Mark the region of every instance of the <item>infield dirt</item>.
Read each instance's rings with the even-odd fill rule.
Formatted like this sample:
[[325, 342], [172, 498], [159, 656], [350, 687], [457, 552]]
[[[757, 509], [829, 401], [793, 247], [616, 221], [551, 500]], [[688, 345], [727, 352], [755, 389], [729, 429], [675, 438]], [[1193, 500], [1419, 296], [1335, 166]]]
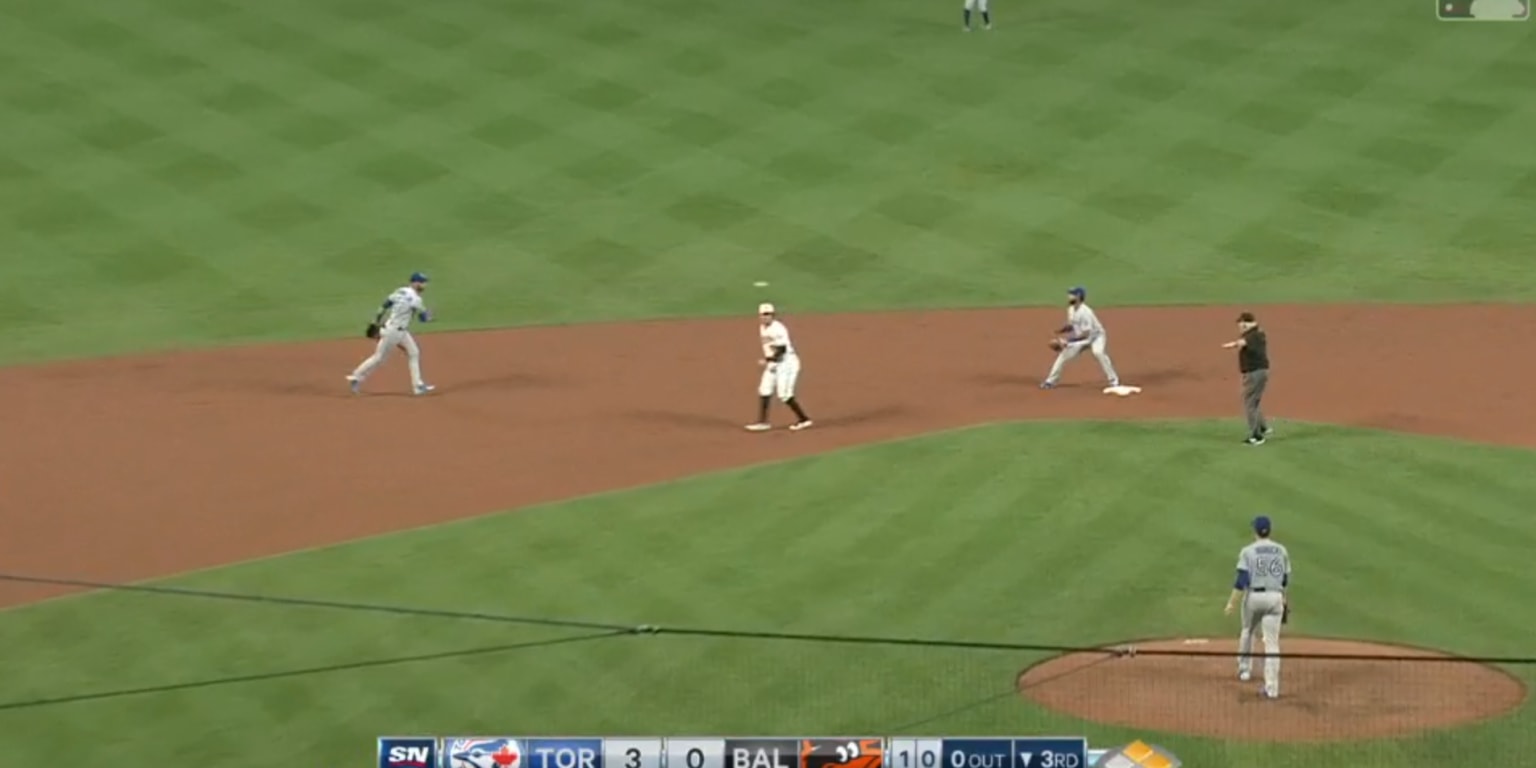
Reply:
[[[1062, 318], [1062, 309], [945, 311], [798, 317], [784, 307], [804, 363], [800, 393], [817, 426], [805, 432], [746, 433], [741, 426], [753, 418], [758, 348], [755, 318], [552, 327], [421, 336], [427, 378], [440, 388], [431, 397], [410, 397], [402, 360], [376, 374], [362, 397], [350, 394], [343, 376], [372, 349], [370, 340], [229, 348], [0, 369], [0, 400], [8, 404], [0, 450], [0, 486], [5, 492], [0, 558], [8, 572], [106, 582], [138, 580], [593, 493], [944, 429], [1008, 420], [1238, 417], [1238, 377], [1233, 353], [1218, 346], [1233, 336], [1236, 308], [1106, 309], [1111, 351], [1124, 382], [1144, 389], [1127, 399], [1104, 396], [1097, 366], [1086, 356], [1070, 366], [1062, 388], [1047, 392], [1036, 387], [1053, 358], [1045, 343]], [[1536, 307], [1275, 306], [1255, 308], [1270, 333], [1274, 372], [1266, 407], [1275, 418], [1290, 418], [1440, 435], [1517, 446], [1536, 446], [1536, 404], [1524, 387], [1533, 363], [1509, 352], [1526, 348]], [[0, 581], [0, 608], [60, 595], [64, 589]]]
[[[355, 397], [343, 378], [372, 349], [370, 340], [228, 348], [0, 369], [0, 400], [8, 404], [0, 450], [0, 486], [6, 490], [0, 556], [9, 571], [113, 582], [142, 579], [597, 492], [955, 427], [1018, 419], [1239, 417], [1238, 378], [1233, 353], [1218, 346], [1234, 334], [1235, 308], [1106, 309], [1111, 351], [1125, 383], [1145, 388], [1127, 399], [1102, 395], [1098, 368], [1089, 356], [1074, 362], [1057, 391], [1036, 388], [1053, 357], [1044, 344], [1063, 316], [1060, 309], [947, 311], [786, 317], [804, 360], [800, 392], [818, 426], [805, 432], [750, 434], [740, 428], [754, 417], [758, 347], [755, 316], [721, 320], [548, 327], [421, 336], [428, 379], [440, 387], [431, 397], [409, 397], [403, 360], [392, 361]], [[1287, 306], [1257, 308], [1270, 334], [1275, 372], [1266, 404], [1273, 416], [1442, 435], [1519, 446], [1536, 446], [1536, 403], [1523, 388], [1532, 363], [1505, 353], [1527, 345], [1536, 307]], [[45, 598], [61, 590], [0, 582], [0, 607]]]

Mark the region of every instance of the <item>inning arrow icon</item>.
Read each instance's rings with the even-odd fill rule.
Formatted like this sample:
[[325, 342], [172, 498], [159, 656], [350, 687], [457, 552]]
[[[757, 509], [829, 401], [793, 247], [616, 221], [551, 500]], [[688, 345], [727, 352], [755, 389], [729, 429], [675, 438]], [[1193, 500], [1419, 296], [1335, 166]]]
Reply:
[[1019, 755], [1021, 759], [1021, 764], [1023, 768], [1028, 768], [1034, 753], [1026, 752], [1020, 752]]

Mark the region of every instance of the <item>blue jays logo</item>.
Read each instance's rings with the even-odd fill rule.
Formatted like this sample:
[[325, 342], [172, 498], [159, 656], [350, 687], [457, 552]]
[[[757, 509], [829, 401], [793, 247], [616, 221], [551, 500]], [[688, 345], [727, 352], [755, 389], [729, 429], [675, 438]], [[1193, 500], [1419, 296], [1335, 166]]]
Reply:
[[446, 744], [445, 754], [448, 759], [448, 768], [522, 768], [521, 761], [522, 756], [520, 747], [516, 739], [504, 738], [464, 738], [449, 740]]

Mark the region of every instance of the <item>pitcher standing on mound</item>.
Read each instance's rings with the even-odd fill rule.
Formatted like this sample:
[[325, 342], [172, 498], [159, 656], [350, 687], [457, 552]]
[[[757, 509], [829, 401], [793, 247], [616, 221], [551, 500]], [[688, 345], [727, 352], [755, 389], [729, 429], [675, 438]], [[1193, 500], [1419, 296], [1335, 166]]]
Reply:
[[795, 388], [800, 368], [800, 361], [786, 327], [777, 317], [776, 309], [772, 303], [761, 303], [758, 308], [762, 357], [759, 362], [763, 369], [758, 389], [759, 401], [758, 420], [745, 428], [750, 431], [758, 432], [771, 430], [768, 413], [772, 398], [776, 395], [796, 415], [796, 420], [788, 429], [798, 431], [812, 426], [812, 422], [796, 399]]
[[1264, 646], [1263, 681], [1259, 694], [1267, 699], [1278, 698], [1281, 666], [1280, 645], [1281, 626], [1288, 621], [1289, 607], [1286, 596], [1291, 568], [1287, 548], [1270, 538], [1272, 527], [1268, 516], [1257, 516], [1252, 523], [1255, 541], [1240, 550], [1234, 587], [1224, 609], [1228, 616], [1241, 604], [1241, 625], [1238, 666], [1239, 680], [1251, 680], [1252, 647], [1255, 630], [1261, 634]]

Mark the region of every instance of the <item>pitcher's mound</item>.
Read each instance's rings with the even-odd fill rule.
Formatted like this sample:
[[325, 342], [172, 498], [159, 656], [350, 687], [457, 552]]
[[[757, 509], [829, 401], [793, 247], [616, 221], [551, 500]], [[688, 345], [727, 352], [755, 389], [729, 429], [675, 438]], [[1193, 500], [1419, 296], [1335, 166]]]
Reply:
[[[1356, 641], [1283, 637], [1282, 653], [1351, 658], [1284, 658], [1281, 668], [1281, 698], [1269, 701], [1258, 696], [1261, 657], [1255, 657], [1253, 682], [1238, 681], [1234, 640], [1159, 640], [1133, 643], [1139, 654], [1116, 656], [1107, 652], [1077, 652], [1046, 660], [1023, 671], [1017, 680], [1021, 694], [1047, 708], [1091, 721], [1147, 730], [1247, 741], [1335, 741], [1397, 736], [1497, 717], [1519, 707], [1525, 696], [1524, 684], [1502, 670], [1438, 652]], [[1211, 655], [1148, 655], [1145, 651], [1188, 651]]]

